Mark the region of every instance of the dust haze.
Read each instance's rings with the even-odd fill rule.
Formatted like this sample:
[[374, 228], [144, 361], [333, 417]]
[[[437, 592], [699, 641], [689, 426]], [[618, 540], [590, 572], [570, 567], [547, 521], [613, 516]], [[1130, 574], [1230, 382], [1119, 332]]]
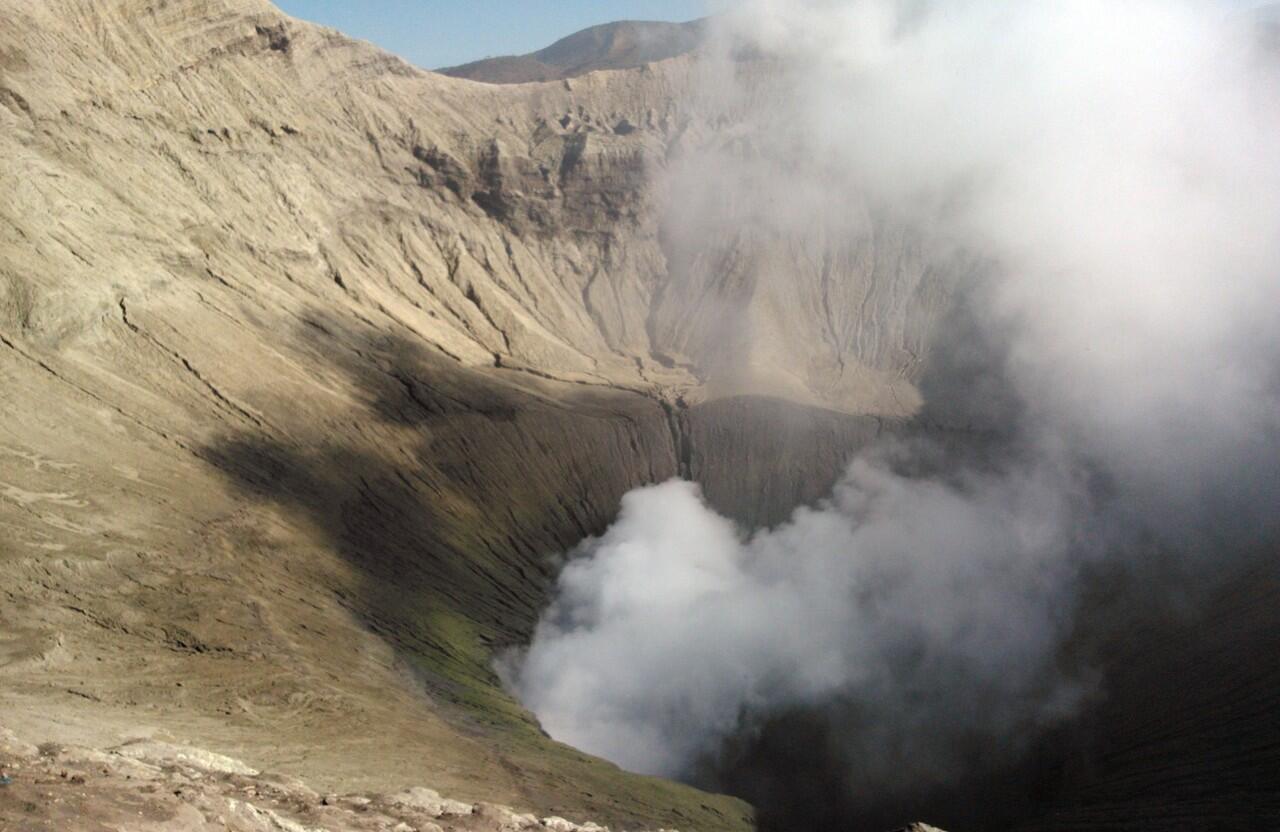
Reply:
[[674, 481], [629, 493], [613, 528], [574, 551], [530, 646], [503, 666], [508, 681], [554, 737], [640, 772], [687, 777], [755, 724], [801, 707], [858, 712], [857, 728], [839, 737], [859, 764], [843, 781], [852, 789], [953, 781], [982, 746], [992, 759], [1019, 754], [1029, 738], [1071, 716], [1102, 689], [1092, 667], [1063, 656], [1078, 615], [1082, 576], [1097, 565], [1122, 568], [1156, 550], [1182, 582], [1209, 579], [1239, 555], [1275, 540], [1280, 488], [1280, 76], [1247, 17], [1230, 4], [1176, 0], [1027, 2], [775, 2], [752, 0], [715, 17], [701, 70], [704, 105], [733, 116], [736, 133], [672, 162], [669, 190], [684, 252], [738, 224], [790, 237], [816, 250], [878, 223], [916, 229], [961, 318], [932, 322], [918, 383], [931, 422], [981, 435], [982, 453], [958, 452], [934, 430], [882, 441], [855, 460], [829, 499], [773, 529], [744, 531], [706, 507], [693, 484]]

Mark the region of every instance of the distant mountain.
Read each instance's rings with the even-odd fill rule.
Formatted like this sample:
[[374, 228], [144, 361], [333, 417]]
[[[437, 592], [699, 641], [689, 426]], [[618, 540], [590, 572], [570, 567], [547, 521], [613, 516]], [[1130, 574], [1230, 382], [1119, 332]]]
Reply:
[[706, 19], [681, 23], [646, 21], [622, 21], [593, 26], [568, 36], [539, 51], [523, 55], [496, 57], [438, 70], [444, 74], [483, 82], [504, 84], [542, 81], [573, 77], [597, 70], [631, 68], [685, 54], [697, 47], [705, 33]]

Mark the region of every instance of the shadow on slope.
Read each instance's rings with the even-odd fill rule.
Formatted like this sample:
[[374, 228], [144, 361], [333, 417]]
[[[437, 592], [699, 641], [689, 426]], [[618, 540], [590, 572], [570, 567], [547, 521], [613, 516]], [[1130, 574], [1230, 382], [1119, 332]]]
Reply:
[[[493, 650], [520, 642], [535, 621], [556, 566], [554, 555], [607, 525], [622, 494], [637, 485], [675, 474], [669, 429], [660, 407], [639, 395], [581, 388], [549, 394], [461, 368], [408, 338], [367, 332], [313, 318], [295, 341], [316, 377], [316, 401], [296, 401], [278, 409], [293, 416], [286, 430], [228, 433], [202, 452], [249, 501], [276, 505], [354, 566], [355, 584], [332, 589], [343, 605], [371, 631], [391, 645], [450, 723], [471, 734], [485, 738], [524, 792], [527, 804], [542, 812], [579, 814], [607, 821], [739, 830], [749, 825], [749, 809], [739, 802], [660, 780], [636, 776], [547, 739], [530, 715], [502, 690], [489, 665]], [[338, 409], [322, 393], [345, 402]]]
[[531, 716], [503, 691], [489, 664], [495, 652], [525, 642], [543, 608], [562, 553], [609, 526], [626, 491], [684, 473], [702, 484], [711, 505], [749, 527], [778, 523], [800, 503], [812, 503], [827, 494], [851, 457], [883, 430], [881, 420], [803, 407], [780, 400], [740, 397], [683, 408], [629, 391], [552, 382], [514, 371], [466, 369], [412, 338], [314, 316], [287, 342], [315, 378], [305, 400], [278, 403], [287, 427], [227, 433], [202, 453], [248, 500], [276, 506], [342, 556], [358, 576], [354, 586], [334, 589], [343, 605], [372, 632], [392, 646], [451, 723], [491, 739], [509, 768], [528, 788], [528, 804], [550, 811], [573, 811], [568, 795], [578, 795], [582, 810], [597, 819], [703, 829], [741, 828], [750, 821], [744, 804], [668, 782], [632, 775], [547, 739]]

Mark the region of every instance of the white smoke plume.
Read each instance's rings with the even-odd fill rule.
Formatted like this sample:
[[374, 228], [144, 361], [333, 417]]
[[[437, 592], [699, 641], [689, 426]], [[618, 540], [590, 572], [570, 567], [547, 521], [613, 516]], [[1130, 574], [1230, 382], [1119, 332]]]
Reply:
[[[881, 446], [857, 459], [828, 501], [776, 529], [745, 534], [707, 508], [693, 485], [676, 481], [631, 493], [614, 527], [573, 554], [530, 647], [506, 669], [512, 686], [553, 736], [638, 771], [681, 776], [757, 715], [839, 701], [867, 716], [852, 743], [878, 760], [886, 781], [903, 772], [944, 783], [964, 763], [964, 747], [974, 736], [1011, 746], [1072, 711], [1089, 690], [1088, 676], [1065, 668], [1060, 654], [1072, 628], [1082, 568], [1150, 543], [1203, 571], [1250, 543], [1275, 539], [1280, 430], [1280, 83], [1250, 21], [1223, 2], [1180, 0], [1005, 2], [994, 0], [749, 0], [717, 18], [701, 92], [710, 104], [733, 114], [753, 153], [709, 153], [682, 169], [682, 220], [696, 237], [699, 219], [686, 207], [749, 202], [752, 219], [792, 235], [842, 227], [834, 213], [855, 202], [903, 224], [927, 228], [938, 262], [982, 262], [981, 279], [957, 268], [953, 292], [974, 298], [977, 330], [1001, 345], [999, 372], [1017, 404], [1015, 422], [999, 425], [1014, 449], [987, 463], [920, 475], [918, 442]], [[730, 54], [746, 42], [756, 47], [750, 61]]]
[[[691, 483], [674, 481], [627, 494], [618, 523], [563, 570], [557, 602], [542, 624], [521, 669], [520, 688], [551, 735], [642, 772], [677, 774], [738, 729], [742, 712], [815, 702], [847, 692], [896, 712], [897, 730], [927, 730], [928, 709], [910, 704], [939, 679], [948, 679], [947, 697], [973, 705], [978, 728], [1000, 733], [1034, 724], [1071, 704], [1075, 690], [1047, 679], [1045, 647], [1061, 634], [1071, 564], [1063, 554], [1069, 535], [1070, 497], [1051, 472], [1040, 472], [969, 483], [972, 492], [898, 477], [876, 461], [858, 460], [829, 503], [818, 510], [800, 510], [789, 524], [742, 541], [731, 523], [708, 509]], [[931, 748], [940, 767], [946, 748]], [[912, 754], [931, 745], [921, 736]]]

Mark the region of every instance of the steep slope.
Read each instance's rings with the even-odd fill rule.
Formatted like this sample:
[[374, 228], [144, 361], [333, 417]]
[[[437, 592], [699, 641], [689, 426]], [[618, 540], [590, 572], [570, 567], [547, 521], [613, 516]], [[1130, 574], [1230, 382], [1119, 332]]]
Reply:
[[[697, 404], [710, 396], [693, 357], [651, 342], [665, 316], [659, 291], [670, 278], [650, 180], [693, 117], [680, 109], [691, 68], [687, 62], [518, 88], [484, 86], [422, 72], [339, 34], [288, 19], [256, 0], [4, 2], [0, 28], [0, 359], [5, 388], [0, 441], [0, 680], [6, 719], [35, 736], [105, 745], [153, 729], [343, 789], [428, 784], [457, 796], [594, 819], [699, 828], [741, 828], [748, 815], [744, 803], [629, 774], [551, 742], [499, 687], [489, 664], [495, 650], [523, 638], [541, 605], [555, 554], [606, 525], [626, 489], [688, 470], [714, 477], [715, 444], [767, 443], [792, 406], [716, 429]], [[827, 484], [793, 476], [789, 486], [707, 485], [746, 520], [777, 517]], [[791, 442], [817, 456], [834, 423], [861, 442], [879, 423], [834, 400], [810, 439], [796, 427]]]
[[525, 83], [570, 78], [600, 70], [629, 69], [687, 54], [696, 48], [704, 37], [705, 19], [682, 23], [672, 23], [656, 21], [620, 21], [590, 27], [561, 39], [548, 47], [529, 54], [489, 58], [439, 70], [443, 74], [490, 83]]
[[1106, 698], [1066, 735], [1054, 739], [1072, 753], [1048, 758], [1063, 766], [1059, 778], [1045, 778], [1053, 790], [1040, 817], [1021, 826], [1031, 832], [1065, 832], [1078, 829], [1169, 830], [1192, 828], [1246, 830], [1272, 828], [1280, 817], [1280, 797], [1273, 774], [1280, 762], [1280, 665], [1274, 660], [1280, 647], [1280, 578], [1274, 556], [1261, 555], [1258, 566], [1217, 583], [1206, 602], [1152, 619], [1109, 639], [1097, 661], [1106, 673]]

